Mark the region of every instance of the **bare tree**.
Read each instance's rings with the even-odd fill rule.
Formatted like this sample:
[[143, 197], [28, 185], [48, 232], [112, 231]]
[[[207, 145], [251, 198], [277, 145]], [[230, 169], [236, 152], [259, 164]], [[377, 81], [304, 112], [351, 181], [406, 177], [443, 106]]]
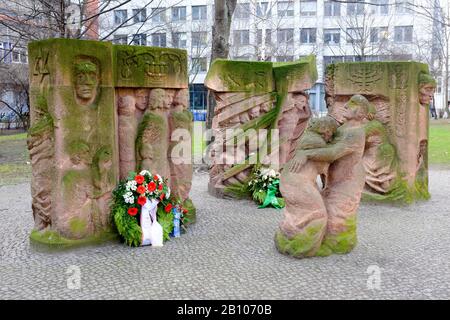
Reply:
[[[3, 65], [0, 69], [0, 83], [2, 84], [0, 87], [0, 108], [5, 109], [12, 113], [16, 119], [25, 130], [28, 129], [29, 123], [29, 96], [28, 73], [28, 69], [27, 65], [21, 64], [13, 64], [9, 65]], [[5, 98], [10, 95], [10, 99]]]
[[[227, 59], [229, 55], [230, 41], [229, 42], [232, 17], [238, 0], [214, 0], [214, 23], [212, 29], [212, 43], [210, 63], [212, 63], [215, 59], [220, 58]], [[211, 129], [212, 120], [214, 113], [215, 101], [210, 93], [208, 98], [207, 119], [206, 127]]]

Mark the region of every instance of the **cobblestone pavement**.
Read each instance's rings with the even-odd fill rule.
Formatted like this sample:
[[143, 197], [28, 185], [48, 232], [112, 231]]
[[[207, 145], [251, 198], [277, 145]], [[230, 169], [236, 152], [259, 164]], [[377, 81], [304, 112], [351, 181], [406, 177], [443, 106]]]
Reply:
[[[383, 205], [361, 205], [359, 218], [359, 244], [351, 254], [301, 260], [280, 255], [274, 247], [273, 236], [282, 212], [274, 209], [259, 209], [250, 201], [218, 200], [207, 194], [207, 175], [199, 173], [194, 177], [192, 197], [198, 208], [198, 222], [181, 238], [167, 242], [163, 248], [144, 247], [131, 249], [119, 243], [112, 243], [97, 247], [88, 247], [66, 252], [48, 253], [38, 252], [30, 247], [28, 237], [32, 224], [29, 185], [25, 184], [0, 187], [0, 299], [88, 299], [92, 298], [107, 299], [318, 299], [435, 299], [450, 298], [450, 214], [449, 203], [450, 171], [434, 170], [431, 174], [432, 200], [407, 207], [394, 207]], [[72, 264], [81, 269], [81, 289], [68, 289], [67, 282]], [[380, 289], [368, 289], [369, 266], [378, 266], [381, 272]]]

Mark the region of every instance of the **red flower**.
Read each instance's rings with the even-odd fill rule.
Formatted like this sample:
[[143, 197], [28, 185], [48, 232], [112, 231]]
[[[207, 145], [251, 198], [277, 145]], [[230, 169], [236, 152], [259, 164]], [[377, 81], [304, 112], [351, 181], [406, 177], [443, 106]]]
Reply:
[[133, 207], [134, 208], [130, 208], [128, 209], [128, 213], [130, 216], [134, 216], [138, 213], [138, 209]]
[[158, 190], [162, 191], [160, 190], [163, 190], [163, 185], [161, 184], [159, 184], [158, 189]]
[[139, 184], [142, 184], [145, 180], [144, 176], [140, 175], [136, 175], [135, 177], [135, 181]]
[[155, 190], [156, 190], [156, 186], [155, 182], [151, 181], [148, 185], [148, 187], [147, 185], [149, 191], [152, 192]]
[[153, 178], [155, 181], [158, 181], [159, 179], [157, 175], [154, 175]]
[[160, 196], [160, 200], [162, 201], [164, 199], [165, 195], [163, 192]]
[[136, 191], [140, 194], [144, 194], [146, 191], [145, 187], [141, 185], [138, 187], [137, 187]]
[[186, 209], [184, 209], [182, 210], [183, 214], [187, 214], [188, 212], [188, 210]]
[[165, 208], [165, 212], [169, 213], [172, 209], [172, 204], [170, 203], [166, 205]]
[[139, 198], [138, 196], [137, 203], [142, 206], [146, 204], [147, 200], [146, 197], [140, 196]]

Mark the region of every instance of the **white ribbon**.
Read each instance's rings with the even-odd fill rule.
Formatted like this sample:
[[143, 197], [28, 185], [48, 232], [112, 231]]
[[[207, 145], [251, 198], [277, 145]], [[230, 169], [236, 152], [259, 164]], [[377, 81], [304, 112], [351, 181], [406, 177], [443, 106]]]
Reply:
[[157, 217], [156, 213], [159, 200], [153, 199], [147, 199], [146, 203], [142, 207], [140, 219], [140, 223], [142, 231], [142, 246], [148, 245], [157, 246], [163, 246], [163, 230], [161, 225], [157, 221]]

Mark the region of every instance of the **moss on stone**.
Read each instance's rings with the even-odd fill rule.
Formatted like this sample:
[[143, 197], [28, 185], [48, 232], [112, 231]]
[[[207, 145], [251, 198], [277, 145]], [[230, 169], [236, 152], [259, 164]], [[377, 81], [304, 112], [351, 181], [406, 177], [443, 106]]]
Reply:
[[217, 59], [212, 63], [205, 80], [205, 86], [215, 91], [264, 93], [272, 92], [274, 88], [272, 68], [272, 63], [263, 61], [239, 61], [231, 60]]
[[357, 243], [356, 222], [356, 215], [351, 217], [350, 217], [345, 221], [344, 225], [346, 228], [346, 230], [338, 234], [326, 234], [318, 251], [316, 254], [318, 256], [327, 256], [333, 253], [340, 254], [344, 254], [349, 252], [355, 247]]
[[281, 253], [289, 255], [297, 258], [301, 258], [311, 256], [315, 254], [314, 250], [317, 245], [322, 232], [325, 227], [325, 224], [321, 222], [316, 222], [305, 228], [302, 233], [300, 233], [291, 238], [286, 237], [279, 229], [275, 236], [275, 243], [277, 248]]
[[84, 220], [77, 217], [73, 217], [69, 222], [69, 227], [71, 232], [75, 234], [81, 234], [85, 232], [87, 227], [87, 222]]
[[[114, 84], [117, 87], [154, 88], [188, 88], [187, 60], [187, 51], [182, 49], [142, 46], [114, 45], [112, 47], [113, 56]], [[160, 70], [166, 70], [165, 74]], [[155, 70], [151, 69], [155, 66]]]
[[52, 250], [57, 249], [69, 249], [89, 245], [97, 245], [109, 241], [115, 241], [118, 239], [117, 234], [110, 230], [106, 230], [102, 232], [92, 236], [82, 239], [78, 240], [70, 239], [64, 237], [57, 232], [53, 230], [45, 230], [43, 231], [33, 230], [30, 235], [30, 240], [32, 244], [37, 245], [42, 249], [48, 249]]

